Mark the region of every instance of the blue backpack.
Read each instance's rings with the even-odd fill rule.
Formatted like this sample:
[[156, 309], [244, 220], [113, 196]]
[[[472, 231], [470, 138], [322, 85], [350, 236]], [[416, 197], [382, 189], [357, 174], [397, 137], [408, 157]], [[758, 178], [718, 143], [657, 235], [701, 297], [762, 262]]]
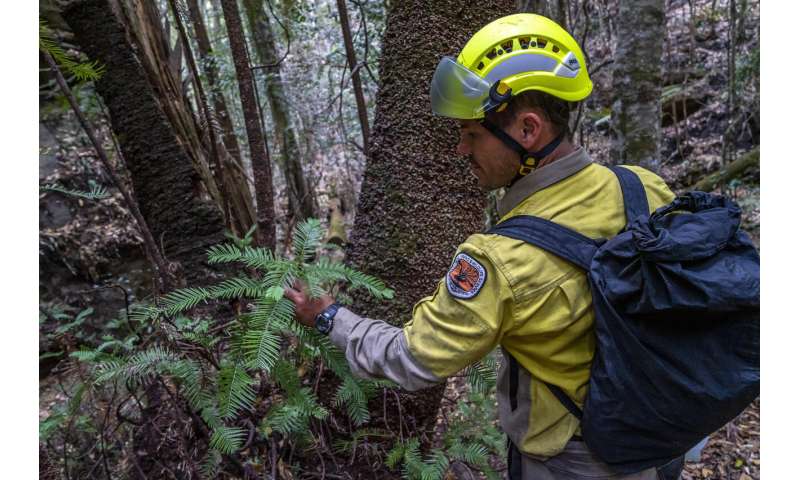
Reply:
[[759, 255], [747, 235], [740, 230], [741, 208], [722, 196], [698, 192], [683, 194], [650, 215], [643, 185], [636, 174], [625, 168], [611, 167], [621, 184], [628, 223], [623, 231], [609, 240], [595, 240], [552, 222], [532, 216], [515, 216], [500, 223], [488, 232], [528, 242], [587, 270], [595, 314], [596, 346], [587, 396], [582, 410], [559, 388], [548, 384], [548, 388], [570, 412], [580, 419], [582, 436], [590, 450], [620, 474], [639, 472], [651, 467], [662, 467], [680, 458], [697, 443], [735, 417], [759, 395], [759, 316], [760, 276]]

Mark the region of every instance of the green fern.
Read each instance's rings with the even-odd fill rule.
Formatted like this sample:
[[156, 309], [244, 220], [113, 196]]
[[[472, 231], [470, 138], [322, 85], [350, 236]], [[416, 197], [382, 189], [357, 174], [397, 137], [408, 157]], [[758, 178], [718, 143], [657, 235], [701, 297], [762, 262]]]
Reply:
[[62, 49], [52, 37], [52, 33], [45, 21], [40, 19], [39, 24], [39, 50], [49, 53], [53, 57], [57, 64], [73, 75], [80, 81], [94, 81], [99, 79], [104, 73], [104, 66], [100, 65], [97, 61], [87, 62], [77, 62], [69, 58], [65, 51]]
[[316, 219], [311, 218], [302, 222], [295, 227], [292, 237], [294, 259], [298, 266], [304, 263], [309, 262], [316, 256], [317, 250], [321, 245], [325, 233], [321, 226], [320, 221]]
[[262, 292], [262, 288], [260, 282], [247, 277], [238, 277], [230, 279], [224, 281], [218, 285], [208, 289], [210, 293], [214, 298], [221, 299], [254, 298], [258, 298]]
[[249, 410], [252, 406], [255, 400], [255, 393], [252, 388], [253, 380], [240, 364], [232, 363], [226, 365], [219, 371], [218, 380], [218, 397], [219, 411], [223, 419], [234, 418], [240, 411]]
[[216, 450], [223, 454], [233, 454], [241, 448], [246, 434], [245, 430], [237, 427], [220, 426], [214, 429], [210, 441], [210, 447]]
[[90, 191], [85, 191], [70, 189], [57, 184], [48, 184], [40, 187], [39, 192], [46, 192], [51, 191], [61, 193], [69, 196], [91, 200], [99, 200], [107, 198], [110, 196], [107, 189], [104, 186], [96, 184], [90, 181]]
[[190, 287], [173, 291], [161, 298], [162, 305], [160, 310], [168, 315], [174, 315], [178, 313], [195, 307], [200, 303], [215, 297], [211, 291], [205, 288]]
[[466, 371], [466, 375], [468, 383], [473, 390], [486, 394], [490, 393], [496, 384], [497, 364], [494, 351], [480, 361], [468, 367]]

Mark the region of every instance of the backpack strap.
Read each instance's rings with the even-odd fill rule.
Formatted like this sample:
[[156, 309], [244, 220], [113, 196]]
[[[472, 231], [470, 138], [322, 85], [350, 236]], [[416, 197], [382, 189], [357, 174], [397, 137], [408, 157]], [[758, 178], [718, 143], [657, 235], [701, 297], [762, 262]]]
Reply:
[[[486, 233], [502, 235], [529, 243], [553, 254], [587, 271], [591, 268], [591, 262], [602, 240], [597, 242], [579, 233], [550, 221], [536, 217], [520, 215], [512, 217], [502, 222], [491, 229]], [[547, 382], [543, 382], [564, 407], [578, 419], [582, 418], [582, 411], [562, 389]], [[509, 386], [509, 401], [513, 412], [517, 403], [518, 362], [513, 356], [509, 354], [510, 381]]]
[[592, 259], [598, 248], [599, 243], [579, 233], [550, 221], [532, 216], [520, 215], [509, 218], [490, 229], [487, 233], [501, 235], [530, 243], [559, 257], [585, 270], [589, 270]]
[[619, 166], [613, 166], [609, 168], [614, 172], [618, 179], [622, 191], [627, 223], [628, 225], [636, 218], [642, 215], [649, 215], [649, 207], [644, 187], [640, 179], [637, 174], [626, 168]]

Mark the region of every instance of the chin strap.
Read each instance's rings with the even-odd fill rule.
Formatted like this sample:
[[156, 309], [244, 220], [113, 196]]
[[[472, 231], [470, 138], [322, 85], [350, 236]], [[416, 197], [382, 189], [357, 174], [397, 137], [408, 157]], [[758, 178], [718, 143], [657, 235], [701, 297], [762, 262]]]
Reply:
[[517, 181], [534, 170], [540, 161], [555, 150], [564, 138], [563, 132], [541, 149], [534, 152], [529, 152], [513, 138], [504, 131], [485, 118], [480, 121], [481, 125], [511, 149], [520, 154], [520, 167], [515, 177], [508, 186], [512, 185]]

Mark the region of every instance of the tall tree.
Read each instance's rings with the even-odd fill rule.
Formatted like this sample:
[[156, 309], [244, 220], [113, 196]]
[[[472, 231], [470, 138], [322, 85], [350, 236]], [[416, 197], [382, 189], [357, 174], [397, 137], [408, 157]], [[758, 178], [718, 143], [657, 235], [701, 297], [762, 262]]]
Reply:
[[349, 23], [349, 17], [346, 4], [344, 0], [336, 0], [348, 63], [351, 72], [351, 76], [362, 135], [362, 143], [366, 153], [369, 143], [369, 125], [366, 104], [364, 97], [359, 70], [361, 67], [356, 60], [355, 52], [352, 35]]
[[168, 65], [169, 47], [163, 36], [158, 13], [151, 3], [100, 0], [74, 0], [65, 5], [63, 16], [75, 35], [75, 40], [88, 56], [106, 66], [106, 73], [95, 85], [109, 110], [112, 126], [129, 169], [135, 193], [141, 212], [168, 260], [180, 262], [188, 281], [200, 284], [211, 273], [206, 267], [205, 250], [223, 239], [224, 226], [220, 210], [213, 200], [219, 200], [219, 193], [210, 173], [192, 114], [180, 87], [180, 80], [173, 76]]
[[290, 217], [308, 218], [315, 215], [316, 207], [315, 197], [304, 173], [296, 133], [290, 121], [289, 105], [284, 84], [281, 75], [281, 60], [277, 53], [275, 35], [270, 21], [264, 8], [264, 0], [244, 0], [246, 14], [253, 37], [256, 52], [266, 74], [266, 95], [275, 129], [278, 133], [279, 142], [280, 162], [287, 184], [289, 209]]
[[612, 108], [611, 123], [613, 136], [612, 147], [612, 160], [616, 163], [639, 165], [655, 172], [659, 172], [660, 160], [659, 148], [661, 135], [661, 119], [662, 65], [661, 60], [665, 30], [665, 19], [664, 0], [619, 0], [617, 43], [614, 59], [613, 79], [615, 98]]
[[[492, 0], [476, 3], [465, 0], [444, 0], [437, 2], [412, 0], [390, 3], [380, 64], [380, 82], [370, 147], [348, 256], [357, 268], [383, 279], [396, 290], [396, 298], [389, 303], [359, 299], [356, 311], [400, 325], [409, 319], [414, 303], [434, 291], [437, 282], [444, 276], [458, 245], [470, 235], [483, 229], [482, 217], [486, 200], [468, 172], [466, 159], [455, 153], [458, 136], [456, 121], [432, 116], [429, 96], [429, 83], [440, 58], [446, 55], [457, 55], [470, 36], [491, 20], [514, 12], [514, 0]], [[443, 386], [405, 397], [404, 409], [421, 428], [431, 423], [437, 411]], [[445, 27], [442, 18], [449, 19]]]
[[248, 53], [240, 16], [236, 0], [221, 0], [221, 2], [237, 77], [241, 102], [249, 145], [256, 190], [257, 210], [258, 240], [259, 244], [271, 249], [275, 249], [275, 217], [271, 167], [268, 148], [261, 126], [260, 117], [255, 97], [253, 80]]
[[198, 0], [187, 0], [187, 5], [201, 61], [201, 65], [209, 85], [216, 118], [221, 130], [223, 142], [227, 151], [241, 167], [242, 164], [242, 156], [236, 136], [228, 107], [219, 82], [219, 68], [215, 59], [202, 12], [199, 5]]

